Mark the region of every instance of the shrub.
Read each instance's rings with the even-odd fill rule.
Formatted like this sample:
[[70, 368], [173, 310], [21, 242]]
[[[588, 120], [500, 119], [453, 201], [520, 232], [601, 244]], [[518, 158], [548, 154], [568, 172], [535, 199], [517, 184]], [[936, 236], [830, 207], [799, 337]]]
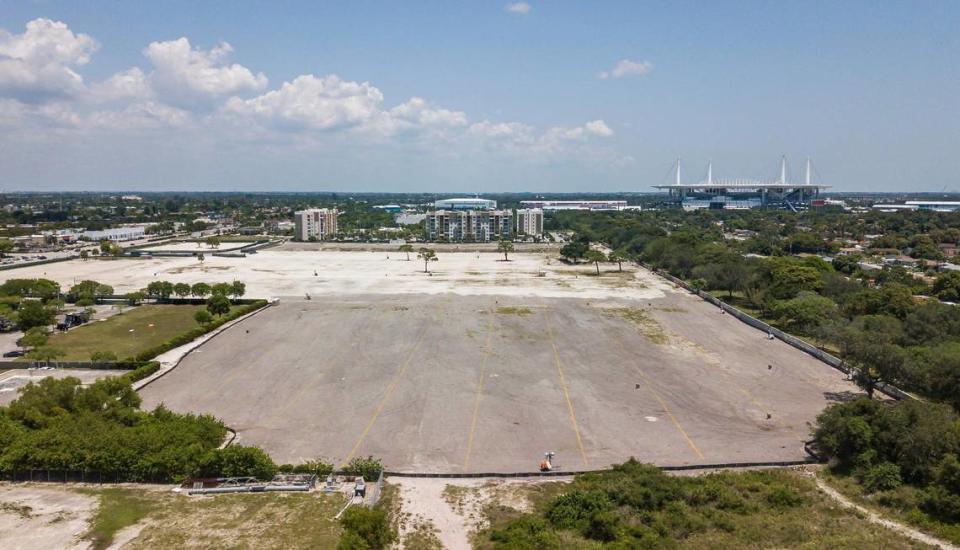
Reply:
[[865, 474], [863, 479], [864, 487], [868, 493], [897, 489], [902, 483], [899, 465], [886, 462], [871, 467]]
[[350, 460], [343, 472], [344, 474], [356, 476], [361, 476], [366, 480], [375, 480], [379, 477], [380, 473], [383, 469], [382, 461], [379, 459], [375, 459], [371, 456], [366, 457], [356, 457]]
[[110, 351], [96, 351], [91, 353], [90, 359], [94, 362], [114, 362], [118, 360], [117, 356], [114, 352]]
[[201, 477], [236, 477], [249, 476], [264, 480], [269, 480], [276, 474], [277, 468], [270, 457], [261, 448], [236, 445], [210, 451], [201, 458], [194, 474]]
[[285, 465], [285, 467], [280, 467], [280, 471], [287, 471], [293, 473], [309, 473], [317, 475], [320, 478], [324, 478], [334, 471], [334, 465], [321, 459], [317, 459], [315, 460], [307, 461], [301, 464], [295, 465]]
[[563, 529], [573, 529], [581, 531], [585, 531], [590, 520], [596, 513], [608, 510], [613, 506], [605, 494], [599, 491], [584, 492], [576, 490], [555, 499], [549, 506], [546, 513], [546, 517], [553, 526]]
[[[373, 509], [361, 506], [349, 507], [339, 520], [345, 531], [344, 536], [349, 546], [344, 546], [342, 540], [340, 548], [368, 548], [372, 550], [380, 550], [388, 547], [397, 539], [397, 535], [391, 526], [386, 512], [378, 509]], [[360, 541], [364, 542], [366, 546], [358, 546]]]
[[560, 548], [560, 540], [544, 520], [529, 516], [513, 520], [504, 527], [491, 532], [490, 538], [495, 544], [495, 548], [505, 550], [523, 550], [531, 548], [544, 549], [555, 549]]

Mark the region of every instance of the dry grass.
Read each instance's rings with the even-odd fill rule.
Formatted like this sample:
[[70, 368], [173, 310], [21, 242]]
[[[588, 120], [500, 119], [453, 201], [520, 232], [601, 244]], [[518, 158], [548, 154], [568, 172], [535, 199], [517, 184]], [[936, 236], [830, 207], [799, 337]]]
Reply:
[[519, 306], [521, 307], [513, 306], [501, 306], [496, 308], [495, 313], [503, 315], [512, 315], [525, 316], [533, 314], [530, 308]]
[[637, 327], [644, 336], [648, 338], [651, 342], [660, 345], [664, 345], [669, 343], [670, 337], [664, 328], [656, 321], [650, 318], [642, 308], [632, 307], [620, 307], [618, 308], [608, 308], [604, 310], [605, 314], [622, 318], [628, 321]]

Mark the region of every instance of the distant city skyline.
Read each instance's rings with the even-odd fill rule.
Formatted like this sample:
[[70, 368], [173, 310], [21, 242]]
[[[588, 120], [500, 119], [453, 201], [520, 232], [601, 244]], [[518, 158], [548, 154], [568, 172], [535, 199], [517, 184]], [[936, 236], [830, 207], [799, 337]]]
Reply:
[[792, 178], [801, 179], [804, 159], [813, 157], [818, 180], [832, 191], [960, 192], [960, 2], [663, 3], [649, 6], [634, 2], [375, 3], [128, 3], [4, 2], [0, 20], [0, 189], [7, 191], [130, 191], [553, 192], [651, 192], [669, 179], [676, 157], [683, 157], [684, 181], [701, 181], [712, 159], [714, 178], [776, 179], [782, 154], [790, 160]]

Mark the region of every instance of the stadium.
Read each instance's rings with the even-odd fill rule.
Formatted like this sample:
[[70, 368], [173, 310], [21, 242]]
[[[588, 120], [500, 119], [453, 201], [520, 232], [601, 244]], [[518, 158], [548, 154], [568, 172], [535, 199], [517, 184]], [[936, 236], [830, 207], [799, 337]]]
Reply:
[[685, 210], [697, 210], [704, 209], [719, 210], [723, 209], [738, 210], [756, 208], [774, 208], [796, 210], [806, 207], [819, 196], [820, 192], [830, 186], [812, 183], [812, 162], [807, 158], [803, 184], [788, 181], [786, 157], [781, 160], [780, 177], [775, 180], [713, 178], [712, 162], [708, 164], [706, 177], [702, 182], [691, 184], [682, 183], [680, 158], [674, 165], [674, 183], [652, 186], [657, 189], [668, 192], [671, 201]]

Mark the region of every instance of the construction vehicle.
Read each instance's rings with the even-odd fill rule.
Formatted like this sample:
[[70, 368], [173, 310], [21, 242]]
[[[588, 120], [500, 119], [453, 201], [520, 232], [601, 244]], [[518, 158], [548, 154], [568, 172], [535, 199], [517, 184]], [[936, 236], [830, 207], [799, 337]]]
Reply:
[[544, 453], [544, 459], [540, 463], [540, 472], [548, 472], [553, 470], [553, 460], [555, 456], [555, 452], [549, 451]]

